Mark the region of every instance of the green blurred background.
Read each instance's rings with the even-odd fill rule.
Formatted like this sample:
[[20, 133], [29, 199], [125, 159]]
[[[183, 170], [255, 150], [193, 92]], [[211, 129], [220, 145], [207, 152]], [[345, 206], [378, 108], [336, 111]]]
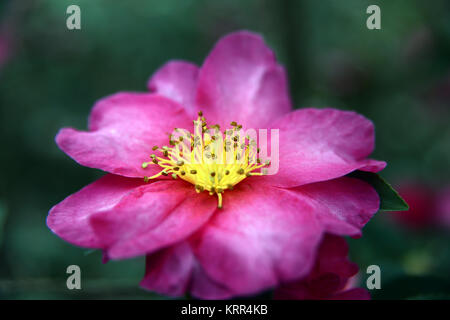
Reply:
[[[201, 64], [217, 39], [233, 30], [246, 29], [261, 33], [287, 69], [295, 108], [314, 106], [356, 110], [375, 121], [377, 142], [374, 158], [386, 160], [389, 165], [381, 174], [397, 188], [412, 182], [436, 193], [450, 183], [450, 1], [440, 1], [290, 0], [223, 0], [153, 0], [149, 1], [63, 0], [18, 1], [2, 0], [0, 6], [0, 60], [0, 104], [1, 108], [0, 207], [0, 299], [162, 298], [137, 288], [144, 271], [143, 258], [102, 264], [100, 254], [71, 246], [51, 233], [45, 223], [47, 213], [52, 206], [102, 175], [99, 171], [79, 166], [56, 147], [54, 138], [59, 128], [69, 126], [86, 129], [88, 113], [96, 100], [119, 91], [145, 91], [147, 78], [168, 59], [182, 59]], [[382, 289], [371, 291], [373, 299], [450, 298], [450, 229], [438, 224], [409, 226], [392, 218], [395, 214], [381, 212], [365, 227], [363, 238], [350, 240], [351, 259], [359, 264], [362, 272], [359, 278], [365, 284], [367, 266], [375, 264], [382, 268]], [[66, 267], [72, 264], [80, 265], [82, 272], [82, 291], [66, 289]], [[66, 8], [73, 3], [81, 7], [81, 30], [68, 30]], [[381, 30], [368, 30], [366, 9], [372, 3], [381, 7]], [[435, 209], [431, 203], [425, 210], [430, 217]]]

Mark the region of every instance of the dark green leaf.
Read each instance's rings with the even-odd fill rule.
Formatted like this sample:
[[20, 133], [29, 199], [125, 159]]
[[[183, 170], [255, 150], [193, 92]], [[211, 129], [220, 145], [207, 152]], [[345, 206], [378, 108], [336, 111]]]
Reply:
[[98, 249], [91, 249], [84, 251], [84, 255], [86, 256], [98, 251]]
[[408, 205], [392, 187], [390, 184], [385, 181], [382, 177], [375, 173], [360, 171], [354, 171], [347, 176], [360, 179], [370, 184], [376, 190], [380, 197], [380, 210], [385, 211], [405, 211], [409, 209]]

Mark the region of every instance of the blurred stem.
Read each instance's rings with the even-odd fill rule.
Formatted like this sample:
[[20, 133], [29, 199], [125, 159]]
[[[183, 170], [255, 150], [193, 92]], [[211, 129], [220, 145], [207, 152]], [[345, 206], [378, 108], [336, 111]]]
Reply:
[[281, 24], [281, 33], [286, 53], [287, 62], [287, 71], [289, 75], [290, 89], [294, 105], [294, 107], [299, 107], [304, 99], [308, 88], [307, 49], [307, 30], [306, 23], [307, 15], [305, 12], [305, 0], [282, 0], [277, 3], [279, 3], [279, 12]]

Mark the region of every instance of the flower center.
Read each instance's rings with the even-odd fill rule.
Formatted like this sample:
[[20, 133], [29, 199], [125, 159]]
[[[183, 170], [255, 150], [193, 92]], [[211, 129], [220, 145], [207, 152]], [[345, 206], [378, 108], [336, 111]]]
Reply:
[[171, 147], [165, 146], [154, 146], [152, 150], [161, 153], [160, 157], [154, 154], [150, 155], [151, 161], [142, 163], [142, 168], [146, 169], [150, 165], [158, 165], [163, 169], [153, 176], [143, 178], [147, 182], [162, 175], [166, 176], [170, 175], [174, 179], [180, 178], [193, 184], [198, 194], [206, 190], [211, 195], [217, 194], [218, 200], [218, 208], [222, 208], [222, 195], [225, 190], [233, 190], [233, 187], [247, 177], [266, 174], [267, 169], [262, 167], [270, 165], [270, 160], [262, 163], [258, 156], [259, 152], [255, 138], [243, 134], [242, 125], [238, 125], [235, 121], [231, 122], [231, 129], [225, 130], [223, 136], [218, 125], [208, 126], [202, 112], [198, 112], [198, 119], [194, 121], [194, 134], [184, 129], [176, 128], [169, 136], [169, 143]]

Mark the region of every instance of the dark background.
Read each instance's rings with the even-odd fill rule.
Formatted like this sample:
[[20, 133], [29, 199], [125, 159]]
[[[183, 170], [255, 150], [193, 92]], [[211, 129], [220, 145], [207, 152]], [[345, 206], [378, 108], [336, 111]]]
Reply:
[[[436, 193], [450, 183], [450, 1], [423, 1], [400, 0], [392, 1], [335, 0], [273, 1], [154, 0], [150, 1], [64, 0], [19, 1], [3, 0], [0, 4], [0, 139], [1, 143], [0, 172], [0, 299], [61, 298], [161, 298], [137, 287], [145, 269], [143, 258], [102, 264], [100, 254], [71, 246], [51, 233], [45, 223], [47, 213], [52, 206], [102, 175], [99, 171], [79, 166], [56, 147], [54, 139], [59, 127], [70, 126], [85, 130], [89, 111], [96, 100], [119, 91], [145, 91], [147, 78], [168, 59], [184, 59], [200, 64], [218, 39], [231, 31], [246, 29], [262, 34], [288, 72], [291, 94], [295, 107], [332, 107], [360, 112], [375, 122], [377, 143], [374, 158], [386, 160], [389, 165], [381, 174], [397, 188], [412, 182]], [[351, 257], [361, 268], [360, 282], [365, 285], [367, 265], [378, 264], [382, 272], [382, 290], [372, 291], [372, 298], [450, 298], [450, 230], [440, 225], [410, 227], [393, 219], [393, 213], [380, 212], [368, 224], [361, 239], [350, 239]], [[82, 272], [82, 290], [69, 291], [66, 287], [66, 267], [72, 264], [80, 265]], [[68, 30], [66, 8], [73, 3], [81, 7], [81, 30]], [[381, 7], [381, 30], [368, 30], [366, 9], [372, 3]], [[433, 215], [432, 203], [424, 210]]]

